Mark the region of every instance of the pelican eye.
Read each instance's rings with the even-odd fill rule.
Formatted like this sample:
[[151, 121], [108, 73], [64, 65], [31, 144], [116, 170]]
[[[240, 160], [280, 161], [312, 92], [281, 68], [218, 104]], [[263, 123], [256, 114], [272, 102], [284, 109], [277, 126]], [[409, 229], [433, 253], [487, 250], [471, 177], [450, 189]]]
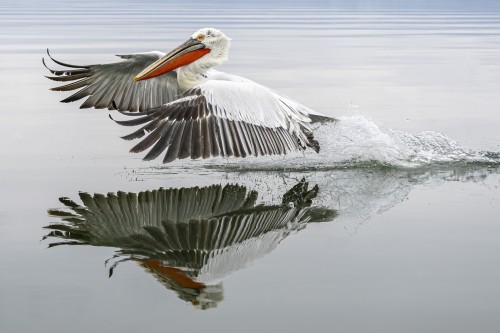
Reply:
[[203, 34], [199, 34], [196, 38], [197, 40], [201, 42], [202, 41], [206, 38], [205, 37]]

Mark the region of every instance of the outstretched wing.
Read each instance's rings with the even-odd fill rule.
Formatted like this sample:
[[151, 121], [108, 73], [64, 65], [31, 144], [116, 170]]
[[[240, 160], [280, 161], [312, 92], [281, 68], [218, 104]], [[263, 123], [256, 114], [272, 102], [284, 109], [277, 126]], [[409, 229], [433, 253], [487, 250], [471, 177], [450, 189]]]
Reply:
[[133, 77], [165, 54], [158, 51], [125, 55], [119, 55], [124, 61], [115, 63], [84, 66], [77, 66], [61, 62], [53, 58], [46, 50], [49, 56], [55, 63], [68, 68], [61, 70], [53, 70], [46, 66], [44, 58], [43, 63], [55, 76], [46, 76], [51, 80], [69, 82], [70, 83], [50, 89], [57, 91], [70, 91], [79, 89], [77, 92], [61, 101], [65, 103], [76, 101], [88, 96], [80, 108], [88, 108], [93, 107], [97, 109], [104, 108], [113, 109], [113, 101], [120, 110], [126, 110], [131, 112], [144, 111], [172, 101], [179, 97], [180, 91], [177, 80], [177, 72], [171, 72], [149, 80], [134, 82]]
[[239, 157], [282, 154], [289, 152], [304, 150], [308, 145], [318, 151], [319, 146], [307, 124], [310, 120], [307, 115], [297, 111], [268, 89], [253, 82], [238, 82], [211, 80], [193, 88], [184, 93], [182, 98], [141, 114], [121, 113], [140, 117], [130, 120], [116, 122], [122, 125], [129, 126], [146, 124], [135, 132], [122, 138], [129, 140], [146, 136], [141, 142], [131, 149], [131, 152], [141, 152], [152, 147], [144, 159], [149, 160], [154, 159], [166, 150], [163, 162], [165, 163], [189, 157], [193, 159], [220, 156], [234, 156]]

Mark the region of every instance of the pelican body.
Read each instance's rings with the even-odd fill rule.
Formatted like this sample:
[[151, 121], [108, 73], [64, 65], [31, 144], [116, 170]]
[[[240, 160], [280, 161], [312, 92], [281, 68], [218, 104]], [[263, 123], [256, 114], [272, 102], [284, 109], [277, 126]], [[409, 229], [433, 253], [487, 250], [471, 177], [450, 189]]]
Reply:
[[217, 71], [214, 67], [227, 61], [230, 44], [230, 39], [222, 32], [213, 28], [205, 28], [197, 31], [184, 43], [167, 54], [157, 51], [119, 56], [125, 61], [110, 64], [79, 66], [62, 63], [49, 56], [54, 62], [68, 68], [63, 70], [52, 70], [45, 65], [55, 76], [47, 77], [56, 81], [72, 81], [67, 84], [51, 89], [59, 91], [79, 90], [61, 102], [71, 102], [87, 97], [81, 108], [107, 108], [131, 117], [130, 120], [114, 120], [119, 124], [127, 126], [143, 125], [123, 139], [143, 139], [130, 150], [135, 153], [150, 149], [143, 159], [152, 161], [165, 151], [163, 163], [190, 157], [192, 159], [220, 156], [232, 156], [239, 157], [284, 154], [295, 151], [301, 151], [309, 147], [319, 152], [319, 144], [314, 138], [310, 124], [312, 115], [322, 115], [297, 102], [255, 82], [242, 77]]

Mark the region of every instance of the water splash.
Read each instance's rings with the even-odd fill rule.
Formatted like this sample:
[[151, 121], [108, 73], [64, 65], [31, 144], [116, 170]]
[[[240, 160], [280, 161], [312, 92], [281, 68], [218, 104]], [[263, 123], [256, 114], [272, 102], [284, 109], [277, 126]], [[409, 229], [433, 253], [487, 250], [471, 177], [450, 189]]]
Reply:
[[414, 134], [382, 127], [365, 117], [361, 116], [350, 116], [348, 117], [340, 117], [337, 122], [322, 124], [315, 129], [315, 136], [321, 144], [321, 152], [317, 154], [309, 151], [303, 154], [294, 154], [281, 158], [273, 157], [242, 159], [229, 159], [225, 164], [216, 164], [210, 163], [205, 167], [212, 168], [259, 170], [321, 170], [371, 167], [416, 168], [447, 164], [459, 165], [489, 165], [496, 166], [500, 165], [500, 153], [494, 152], [478, 152], [465, 149], [455, 141], [440, 133], [432, 131], [426, 131]]
[[477, 161], [478, 157], [482, 161], [486, 161], [472, 152], [468, 152], [453, 140], [440, 133], [429, 131], [413, 134], [401, 131], [382, 128], [365, 117], [356, 116], [340, 118], [338, 122], [322, 126], [318, 129], [318, 137], [324, 141], [325, 153], [329, 157], [329, 162], [337, 163], [354, 162], [377, 162], [381, 164], [402, 167], [413, 167], [442, 162]]

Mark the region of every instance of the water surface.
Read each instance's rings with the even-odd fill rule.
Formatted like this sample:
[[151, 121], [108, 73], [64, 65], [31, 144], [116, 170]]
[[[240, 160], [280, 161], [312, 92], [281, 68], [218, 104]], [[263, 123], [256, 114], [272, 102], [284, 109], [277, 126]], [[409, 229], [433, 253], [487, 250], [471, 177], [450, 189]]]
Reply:
[[[195, 1], [167, 4], [154, 0], [143, 4], [108, 1], [78, 3], [14, 1], [0, 3], [1, 140], [0, 189], [0, 331], [5, 332], [113, 332], [139, 330], [162, 332], [166, 330], [224, 332], [282, 331], [355, 332], [497, 332], [500, 328], [500, 269], [498, 265], [500, 249], [500, 112], [500, 10], [495, 1], [442, 1], [407, 2], [379, 1], [293, 3], [277, 2], [208, 4]], [[117, 61], [113, 55], [151, 50], [167, 51], [204, 26], [218, 27], [233, 39], [229, 62], [222, 69], [266, 85], [340, 121], [318, 126], [315, 133], [323, 148], [319, 155], [309, 152], [286, 157], [181, 161], [165, 166], [156, 161], [142, 162], [139, 156], [126, 153], [132, 144], [119, 139], [129, 131], [110, 121], [105, 110], [78, 110], [79, 103], [58, 104], [67, 94], [47, 91], [52, 85], [41, 62], [47, 47], [65, 62], [83, 64]], [[52, 246], [56, 241], [82, 244]], [[149, 220], [148, 228], [133, 224]], [[203, 201], [212, 208], [203, 212]]]

